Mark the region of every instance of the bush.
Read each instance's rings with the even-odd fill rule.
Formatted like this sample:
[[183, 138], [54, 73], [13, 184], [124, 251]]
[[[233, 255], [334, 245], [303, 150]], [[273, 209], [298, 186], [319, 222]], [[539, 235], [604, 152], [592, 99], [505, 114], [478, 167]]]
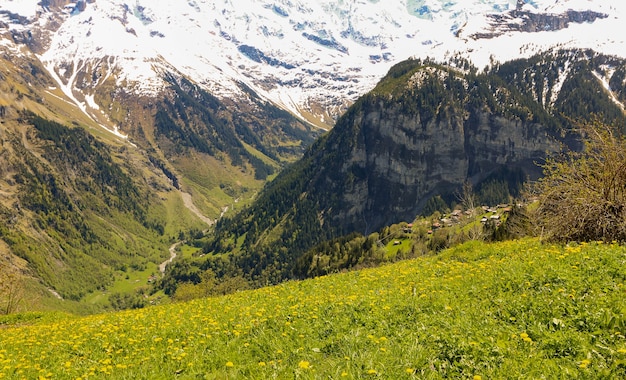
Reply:
[[111, 308], [115, 310], [138, 309], [147, 306], [147, 302], [144, 296], [140, 294], [130, 294], [114, 293], [109, 296], [109, 301]]
[[449, 247], [450, 245], [450, 237], [448, 231], [444, 229], [438, 229], [433, 232], [431, 239], [428, 244], [428, 249], [435, 252], [438, 252]]
[[626, 141], [623, 136], [619, 136], [608, 127], [597, 123], [582, 127], [585, 149], [581, 152], [570, 152], [559, 157], [549, 158], [543, 166], [544, 177], [537, 182], [535, 188], [539, 198], [539, 205], [535, 219], [544, 236], [553, 241], [626, 241]]

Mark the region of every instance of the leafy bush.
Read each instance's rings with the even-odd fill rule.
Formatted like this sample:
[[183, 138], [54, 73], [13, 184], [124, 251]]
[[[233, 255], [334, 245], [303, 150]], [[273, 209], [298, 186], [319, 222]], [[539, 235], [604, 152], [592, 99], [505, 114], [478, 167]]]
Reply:
[[549, 239], [557, 241], [626, 241], [626, 140], [607, 127], [596, 122], [592, 125], [583, 126], [585, 148], [583, 152], [570, 152], [559, 157], [552, 157], [543, 165], [544, 177], [537, 182], [535, 189], [538, 194], [540, 204], [535, 218], [542, 231]]

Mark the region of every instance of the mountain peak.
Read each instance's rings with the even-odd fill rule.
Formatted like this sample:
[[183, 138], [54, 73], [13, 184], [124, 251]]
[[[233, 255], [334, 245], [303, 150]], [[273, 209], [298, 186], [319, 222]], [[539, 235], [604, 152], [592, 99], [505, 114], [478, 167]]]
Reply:
[[[118, 84], [127, 83], [142, 95], [156, 94], [163, 85], [162, 74], [172, 70], [191, 79], [216, 95], [223, 97], [241, 97], [240, 82], [263, 97], [304, 118], [330, 126], [342, 111], [360, 95], [371, 89], [394, 63], [412, 56], [445, 59], [458, 53], [465, 55], [480, 68], [492, 61], [505, 61], [512, 57], [526, 56], [556, 45], [575, 47], [594, 47], [605, 53], [624, 54], [626, 44], [618, 29], [624, 13], [622, 5], [578, 0], [560, 1], [535, 0], [529, 1], [497, 0], [484, 1], [398, 0], [392, 2], [320, 0], [315, 2], [250, 0], [235, 3], [197, 0], [184, 3], [158, 3], [142, 0], [131, 3], [124, 0], [81, 0], [77, 2], [63, 0], [13, 1], [0, 5], [0, 17], [5, 29], [13, 31], [13, 42], [30, 45], [45, 65], [63, 78], [62, 67], [84, 70], [106, 60], [118, 77]], [[75, 82], [73, 91], [80, 90]]]

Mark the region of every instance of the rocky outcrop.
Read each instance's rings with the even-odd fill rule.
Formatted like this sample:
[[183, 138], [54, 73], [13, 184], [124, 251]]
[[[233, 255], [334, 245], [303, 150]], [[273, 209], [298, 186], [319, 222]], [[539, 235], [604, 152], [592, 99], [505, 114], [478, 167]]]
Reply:
[[87, 5], [87, 2], [84, 0], [79, 0], [76, 4], [75, 8], [74, 9], [79, 12], [81, 12], [85, 10]]
[[490, 32], [477, 33], [471, 36], [474, 39], [493, 38], [510, 31], [525, 32], [531, 33], [545, 31], [554, 31], [564, 29], [568, 27], [570, 23], [578, 23], [593, 22], [599, 19], [608, 18], [607, 14], [600, 13], [588, 10], [582, 11], [569, 10], [568, 12], [561, 14], [551, 14], [535, 13], [517, 9], [506, 13], [489, 15], [489, 23], [492, 29]]
[[46, 9], [57, 10], [63, 9], [71, 5], [70, 9], [73, 12], [81, 12], [85, 10], [87, 6], [87, 4], [91, 4], [96, 2], [96, 0], [41, 0], [40, 5]]
[[71, 3], [75, 2], [71, 0], [42, 0], [40, 3], [42, 7], [47, 8], [62, 8]]

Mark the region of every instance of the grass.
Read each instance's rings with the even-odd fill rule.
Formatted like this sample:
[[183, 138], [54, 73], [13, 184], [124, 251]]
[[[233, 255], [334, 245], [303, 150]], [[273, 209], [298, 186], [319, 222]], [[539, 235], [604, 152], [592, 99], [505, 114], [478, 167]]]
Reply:
[[249, 202], [263, 185], [264, 181], [255, 180], [251, 173], [245, 173], [240, 170], [233, 170], [229, 163], [220, 161], [216, 158], [200, 154], [196, 156], [188, 157], [180, 157], [175, 160], [174, 166], [184, 175], [182, 182], [184, 190], [193, 194], [196, 206], [207, 216], [213, 218], [219, 217], [224, 206], [229, 206], [230, 210], [235, 207], [241, 207]]
[[[202, 222], [185, 207], [183, 200], [179, 192], [171, 191], [162, 195], [165, 199], [163, 203], [165, 207], [159, 208], [153, 207], [151, 211], [155, 219], [166, 221], [164, 236], [172, 239], [171, 243], [177, 239], [179, 232], [194, 229], [203, 230], [208, 227]], [[164, 253], [167, 253], [167, 248]], [[168, 254], [166, 258], [170, 255]]]
[[565, 246], [543, 245], [534, 239], [493, 244], [470, 242], [444, 252], [373, 269], [344, 273], [224, 296], [117, 313], [78, 317], [56, 314], [46, 317], [0, 319], [0, 379], [42, 378], [79, 379], [100, 378], [133, 379], [335, 378], [438, 379], [538, 378], [559, 379], [624, 378], [626, 374], [626, 328], [625, 273], [626, 248], [618, 245], [586, 244]]
[[114, 293], [129, 294], [134, 294], [141, 288], [145, 288], [146, 292], [150, 286], [148, 281], [151, 276], [155, 276], [160, 277], [158, 265], [153, 263], [147, 263], [145, 270], [130, 270], [126, 273], [116, 273], [114, 283], [104, 291], [98, 291], [91, 293], [84, 298], [83, 301], [88, 304], [103, 305], [109, 305], [109, 296]]
[[190, 246], [184, 244], [180, 246], [180, 251], [179, 253], [180, 257], [185, 258], [191, 258], [196, 254], [200, 253], [201, 252], [201, 248]]
[[393, 261], [398, 255], [398, 253], [402, 251], [406, 252], [411, 249], [411, 243], [412, 243], [411, 239], [403, 238], [396, 239], [391, 239], [385, 247], [385, 261]]
[[267, 164], [274, 167], [275, 169], [279, 169], [279, 164], [275, 161], [269, 157], [267, 156], [262, 152], [255, 148], [251, 145], [244, 142], [242, 142], [242, 144], [246, 151], [251, 154], [255, 157], [258, 158], [266, 164]]

